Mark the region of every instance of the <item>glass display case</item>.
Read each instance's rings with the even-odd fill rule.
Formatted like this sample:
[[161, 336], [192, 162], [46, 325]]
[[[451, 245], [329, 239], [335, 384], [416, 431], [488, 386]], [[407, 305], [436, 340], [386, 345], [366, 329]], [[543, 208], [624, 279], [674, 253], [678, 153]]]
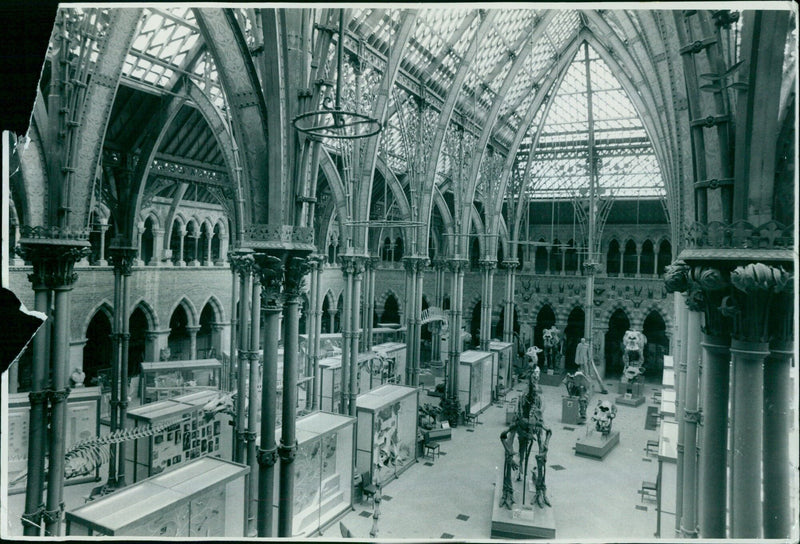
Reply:
[[151, 427], [157, 432], [150, 432], [132, 442], [134, 446], [126, 448], [126, 473], [136, 482], [163, 472], [172, 470], [196, 458], [219, 452], [223, 420], [230, 417], [220, 413], [212, 417], [206, 417], [204, 406], [219, 394], [215, 391], [200, 391], [182, 396], [152, 403], [130, 410], [127, 414], [129, 427]]
[[489, 350], [496, 354], [497, 358], [494, 384], [496, 387], [501, 377], [504, 387], [508, 388], [512, 378], [513, 356], [513, 343], [497, 341], [491, 341], [489, 344]]
[[324, 411], [337, 413], [340, 411], [341, 399], [341, 355], [337, 356], [329, 357], [320, 360], [319, 364], [320, 368], [321, 390], [320, 408]]
[[221, 377], [222, 363], [216, 359], [203, 359], [201, 360], [193, 360], [158, 362], [146, 362], [140, 363], [141, 372], [139, 383], [139, 396], [142, 404], [163, 400], [199, 390], [219, 389]]
[[479, 414], [492, 403], [492, 378], [493, 356], [492, 352], [469, 350], [461, 353], [458, 377], [459, 402], [467, 414]]
[[241, 503], [244, 492], [245, 476], [249, 471], [249, 467], [217, 458], [206, 457], [185, 465], [174, 471], [147, 479], [119, 490], [66, 513], [66, 535], [71, 536], [130, 536], [163, 538], [178, 537], [208, 538], [213, 537], [244, 537], [246, 510]]
[[[28, 393], [13, 393], [8, 396], [8, 414], [6, 435], [8, 439], [8, 454], [3, 460], [3, 464], [8, 470], [8, 494], [25, 492], [28, 455], [30, 405]], [[65, 444], [65, 452], [79, 442], [97, 437], [100, 433], [100, 411], [101, 387], [78, 387], [71, 390], [67, 400], [67, 418]], [[87, 477], [78, 477], [65, 480], [66, 485], [84, 483], [88, 481], [100, 481], [99, 465], [93, 474]]]
[[[292, 536], [297, 537], [307, 537], [323, 529], [349, 511], [352, 505], [353, 451], [353, 437], [356, 418], [324, 412], [315, 412], [297, 420], [296, 425], [297, 452], [294, 461], [294, 495]], [[279, 496], [279, 479], [275, 477], [275, 497]], [[276, 443], [280, 443], [281, 430], [276, 431]], [[278, 517], [276, 503], [273, 519]]]
[[356, 466], [359, 474], [368, 473], [370, 482], [383, 484], [397, 476], [410, 466], [416, 459], [418, 392], [417, 388], [388, 384], [361, 395], [357, 398], [357, 421]]
[[372, 350], [382, 356], [383, 361], [372, 361], [372, 367], [373, 376], [380, 377], [379, 383], [374, 383], [370, 388], [387, 383], [404, 384], [406, 371], [406, 357], [407, 349], [406, 344], [397, 342], [387, 342], [372, 346]]
[[375, 327], [372, 329], [373, 341], [373, 345], [385, 343], [395, 343], [404, 342], [405, 330], [398, 327]]

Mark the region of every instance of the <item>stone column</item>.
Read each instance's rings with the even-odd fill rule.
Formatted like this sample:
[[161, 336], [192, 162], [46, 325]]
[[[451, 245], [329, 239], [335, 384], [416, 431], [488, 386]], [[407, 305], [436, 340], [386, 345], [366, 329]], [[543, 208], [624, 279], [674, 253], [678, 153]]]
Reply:
[[151, 266], [156, 266], [160, 265], [163, 254], [163, 247], [164, 229], [157, 228], [153, 228], [153, 250], [152, 257], [149, 262], [145, 263], [146, 265]]
[[635, 278], [640, 278], [641, 276], [641, 248], [637, 246], [637, 265]]
[[449, 378], [446, 392], [451, 409], [460, 409], [458, 398], [458, 379], [460, 356], [462, 350], [461, 333], [461, 325], [463, 301], [463, 281], [465, 270], [469, 263], [468, 259], [462, 259], [459, 255], [455, 255], [453, 259], [448, 262], [452, 274], [451, 279], [451, 291], [452, 295], [451, 308], [449, 363]]
[[413, 385], [414, 366], [418, 355], [414, 352], [416, 344], [414, 340], [415, 336], [414, 325], [414, 308], [416, 301], [415, 293], [417, 284], [415, 274], [415, 263], [413, 255], [403, 256], [403, 261], [405, 269], [405, 293], [404, 316], [407, 328], [406, 333], [406, 342], [407, 348], [406, 357], [407, 363], [405, 381], [405, 385]]
[[[35, 475], [29, 472], [34, 481], [26, 485], [26, 512], [22, 516], [25, 533], [35, 537], [40, 533], [39, 524], [43, 518], [45, 536], [61, 536], [61, 524], [64, 506], [63, 502], [65, 441], [67, 430], [67, 414], [66, 399], [69, 394], [68, 379], [69, 374], [68, 363], [70, 312], [70, 296], [72, 288], [79, 276], [74, 271], [75, 264], [90, 254], [91, 248], [86, 233], [57, 228], [33, 228], [25, 226], [20, 229], [22, 236], [19, 242], [21, 256], [34, 266], [29, 278], [36, 292], [36, 302], [40, 304], [46, 302], [48, 292], [52, 290], [53, 311], [51, 322], [52, 340], [50, 344], [50, 390], [35, 390], [31, 396], [31, 418], [43, 416], [39, 422], [31, 421], [29, 439], [36, 444], [42, 439], [47, 423], [47, 416], [43, 409], [46, 395], [50, 401], [49, 467], [47, 473], [46, 505], [41, 505], [41, 479], [44, 473], [42, 455], [38, 452], [29, 457], [29, 470], [40, 471]], [[48, 373], [43, 364], [45, 359], [41, 345], [34, 344], [34, 387], [41, 387], [48, 379]], [[46, 337], [38, 342], [46, 344]]]
[[231, 294], [231, 310], [230, 308], [231, 321], [227, 375], [225, 387], [226, 391], [232, 391], [236, 383], [237, 369], [236, 359], [237, 355], [237, 346], [238, 320], [237, 303], [239, 291], [238, 266], [238, 261], [233, 259], [230, 261], [232, 273]]
[[238, 273], [240, 282], [239, 321], [237, 346], [238, 345], [237, 397], [236, 406], [235, 431], [236, 439], [234, 451], [234, 461], [243, 463], [245, 458], [246, 444], [246, 431], [247, 425], [244, 399], [248, 393], [247, 386], [249, 353], [249, 329], [248, 325], [250, 298], [252, 287], [252, 272], [254, 268], [253, 250], [241, 248], [231, 256], [232, 268]]
[[675, 417], [678, 425], [677, 449], [677, 464], [676, 507], [675, 532], [676, 536], [681, 536], [681, 522], [683, 514], [683, 475], [685, 454], [685, 422], [683, 410], [685, 401], [685, 382], [687, 367], [688, 309], [682, 304], [679, 310], [681, 314], [680, 321], [681, 325], [680, 334], [684, 340], [682, 348], [675, 362], [675, 379], [676, 401]]
[[109, 227], [107, 224], [99, 224], [100, 232], [100, 240], [99, 257], [97, 265], [100, 266], [108, 266], [108, 262], [105, 258], [105, 241], [106, 233]]
[[519, 265], [518, 261], [514, 260], [505, 261], [506, 269], [506, 292], [503, 331], [503, 342], [513, 342], [513, 326], [514, 304], [515, 282], [516, 270]]
[[246, 498], [248, 523], [246, 529], [247, 535], [254, 534], [256, 527], [258, 484], [258, 466], [256, 454], [256, 438], [259, 425], [258, 418], [258, 410], [260, 406], [258, 395], [259, 373], [259, 352], [261, 328], [260, 324], [261, 310], [261, 284], [258, 280], [258, 266], [254, 264], [254, 280], [252, 284], [251, 320], [249, 344], [249, 366], [247, 428], [246, 439], [247, 464], [251, 467], [247, 479], [247, 485]]
[[330, 332], [333, 333], [335, 332], [335, 317], [337, 313], [338, 310], [335, 308], [329, 308], [328, 313], [329, 320], [330, 326]]
[[698, 458], [697, 438], [700, 415], [698, 400], [700, 371], [699, 367], [700, 351], [701, 317], [702, 305], [695, 304], [695, 299], [690, 297], [687, 301], [688, 310], [686, 314], [687, 318], [686, 355], [686, 375], [683, 401], [684, 439], [682, 515], [680, 529], [682, 537], [689, 538], [696, 538], [698, 533], [697, 528], [697, 506], [696, 501], [698, 482], [697, 478]]
[[142, 266], [145, 264], [141, 259], [141, 255], [140, 253], [142, 245], [142, 238], [145, 227], [144, 221], [136, 224], [136, 239], [135, 243], [136, 253], [135, 258], [134, 256], [133, 266]]
[[229, 241], [228, 236], [220, 233], [219, 238], [219, 253], [218, 260], [214, 263], [218, 266], [223, 266], [228, 259], [228, 255]]
[[189, 265], [190, 266], [199, 266], [200, 264], [198, 259], [199, 255], [198, 249], [199, 239], [200, 237], [198, 233], [193, 233], [191, 237], [193, 238], [193, 258]]
[[178, 260], [174, 263], [176, 267], [177, 266], [186, 266], [186, 263], [184, 259], [184, 244], [186, 233], [185, 228], [181, 228], [179, 231], [179, 251]]
[[[109, 248], [115, 274], [120, 280], [115, 282], [115, 287], [119, 286], [119, 294], [114, 299], [119, 301], [119, 305], [115, 307], [115, 317], [119, 342], [118, 358], [116, 360], [119, 392], [116, 428], [121, 429], [126, 427], [128, 399], [128, 360], [130, 336], [129, 325], [129, 279], [132, 272], [132, 266], [137, 262], [138, 246], [127, 246], [119, 242]], [[117, 457], [118, 467], [114, 484], [117, 488], [126, 486], [125, 476], [126, 468], [126, 452], [127, 444], [122, 441], [117, 448], [118, 459]], [[116, 388], [116, 384], [112, 383], [112, 390]]]
[[[280, 473], [278, 511], [278, 537], [292, 537], [292, 531], [294, 496], [294, 460], [297, 448], [296, 432], [297, 375], [298, 327], [298, 311], [304, 278], [310, 267], [304, 257], [290, 256], [287, 261], [284, 283], [285, 302], [284, 307], [284, 356], [281, 442], [277, 449], [280, 460]], [[350, 485], [349, 481], [341, 485]]]
[[216, 358], [221, 360], [222, 356], [222, 337], [225, 326], [225, 323], [211, 323], [212, 333], [212, 348], [215, 354]]
[[485, 260], [480, 262], [484, 273], [483, 278], [483, 282], [484, 294], [482, 304], [481, 334], [480, 347], [482, 351], [488, 351], [492, 334], [491, 331], [493, 300], [493, 280], [495, 271], [497, 266], [497, 262], [492, 260]]
[[379, 261], [379, 257], [370, 257], [367, 262], [368, 263], [369, 275], [366, 310], [366, 327], [365, 334], [366, 341], [365, 346], [365, 350], [371, 349], [374, 343], [373, 332], [374, 327], [375, 299], [375, 283], [376, 271]]
[[262, 288], [263, 311], [265, 319], [263, 335], [264, 363], [262, 375], [262, 386], [260, 436], [260, 445], [257, 453], [258, 471], [257, 537], [271, 537], [273, 528], [275, 465], [278, 461], [277, 446], [275, 441], [277, 376], [279, 335], [279, 316], [282, 310], [282, 288], [284, 271], [281, 259], [271, 255], [257, 254], [258, 275]]
[[307, 337], [306, 350], [306, 355], [304, 363], [306, 367], [306, 375], [312, 378], [310, 386], [307, 389], [305, 409], [310, 410], [315, 403], [314, 394], [316, 387], [316, 382], [318, 378], [316, 366], [316, 355], [314, 348], [318, 332], [316, 328], [318, 312], [318, 287], [320, 279], [319, 274], [320, 269], [318, 265], [318, 260], [315, 256], [309, 257], [309, 263], [311, 270], [311, 279], [309, 293], [309, 305], [306, 322], [306, 333]]
[[790, 455], [789, 438], [793, 436], [792, 427], [793, 400], [792, 395], [791, 361], [794, 350], [794, 297], [790, 281], [783, 292], [776, 294], [771, 315], [771, 330], [770, 353], [764, 365], [764, 426], [763, 437], [764, 453], [763, 464], [764, 470], [763, 479], [764, 483], [763, 498], [764, 538], [775, 539], [790, 539], [792, 525], [792, 504], [791, 500], [792, 462]]
[[197, 360], [197, 334], [200, 329], [200, 326], [187, 326], [186, 329], [189, 334], [190, 345], [189, 350], [189, 360]]
[[207, 245], [206, 246], [206, 254], [204, 262], [203, 261], [203, 266], [207, 266], [209, 267], [213, 265], [211, 255], [212, 247], [213, 231], [210, 233], [207, 232], [206, 241]]
[[791, 275], [780, 269], [760, 263], [736, 267], [731, 273], [732, 295], [724, 300], [722, 310], [733, 317], [733, 328], [731, 350], [733, 368], [731, 433], [733, 458], [731, 469], [731, 488], [732, 500], [730, 516], [730, 537], [752, 539], [763, 538], [762, 476], [761, 472], [763, 452], [762, 443], [764, 434], [763, 415], [756, 407], [764, 405], [764, 362], [769, 353], [768, 339], [770, 312], [777, 297], [781, 296], [791, 282]]

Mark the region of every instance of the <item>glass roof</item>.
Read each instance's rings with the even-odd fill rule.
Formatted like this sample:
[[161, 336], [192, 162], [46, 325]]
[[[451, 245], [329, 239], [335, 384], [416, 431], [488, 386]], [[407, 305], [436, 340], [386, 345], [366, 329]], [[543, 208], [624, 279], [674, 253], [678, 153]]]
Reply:
[[[585, 45], [589, 51], [589, 64], [597, 175], [599, 196], [619, 198], [647, 197], [652, 198], [665, 198], [665, 192], [660, 170], [651, 144], [640, 119], [626, 93], [607, 65], [590, 46]], [[589, 95], [587, 91], [585, 54], [582, 46], [577, 53], [552, 101], [533, 155], [527, 188], [530, 199], [555, 199], [572, 198], [587, 194], [589, 184]], [[524, 172], [532, 141], [530, 131], [535, 131], [539, 124], [534, 120], [520, 148], [516, 163], [520, 174]]]

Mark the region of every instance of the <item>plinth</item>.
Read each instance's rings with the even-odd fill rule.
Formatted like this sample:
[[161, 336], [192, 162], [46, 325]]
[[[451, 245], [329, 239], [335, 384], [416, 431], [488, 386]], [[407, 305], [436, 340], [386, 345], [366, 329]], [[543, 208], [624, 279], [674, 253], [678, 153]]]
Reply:
[[643, 384], [638, 381], [627, 383], [620, 381], [618, 387], [619, 396], [616, 397], [616, 403], [631, 406], [639, 406], [645, 402], [645, 399], [642, 393], [643, 389]]
[[605, 438], [600, 432], [592, 432], [587, 436], [579, 437], [576, 442], [575, 451], [576, 455], [594, 458], [602, 460], [619, 442], [619, 431], [613, 430]]
[[577, 397], [562, 396], [562, 414], [561, 419], [562, 423], [570, 425], [577, 425], [582, 423], [580, 416], [580, 405], [579, 398]]
[[[503, 488], [503, 473], [499, 472], [494, 491], [491, 530], [490, 538], [507, 539], [555, 539], [556, 535], [555, 519], [552, 507], [541, 508], [534, 504], [522, 504], [522, 481], [516, 482], [516, 475], [513, 476], [514, 494], [515, 501], [511, 510], [499, 506]], [[526, 502], [529, 503], [535, 495], [535, 486], [529, 480], [526, 492]], [[552, 493], [548, 493], [548, 499], [554, 504]]]

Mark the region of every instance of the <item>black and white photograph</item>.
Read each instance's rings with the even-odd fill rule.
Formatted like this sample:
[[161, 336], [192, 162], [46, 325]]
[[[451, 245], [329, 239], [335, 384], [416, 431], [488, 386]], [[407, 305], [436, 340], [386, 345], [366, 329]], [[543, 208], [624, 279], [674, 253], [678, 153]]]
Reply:
[[799, 542], [800, 436], [798, 430], [797, 3], [789, 2], [428, 3], [8, 2], [0, 11], [6, 34], [0, 47], [2, 166], [0, 301], [0, 538], [12, 540], [100, 539], [472, 542], [531, 540], [574, 542], [672, 542], [679, 539]]

